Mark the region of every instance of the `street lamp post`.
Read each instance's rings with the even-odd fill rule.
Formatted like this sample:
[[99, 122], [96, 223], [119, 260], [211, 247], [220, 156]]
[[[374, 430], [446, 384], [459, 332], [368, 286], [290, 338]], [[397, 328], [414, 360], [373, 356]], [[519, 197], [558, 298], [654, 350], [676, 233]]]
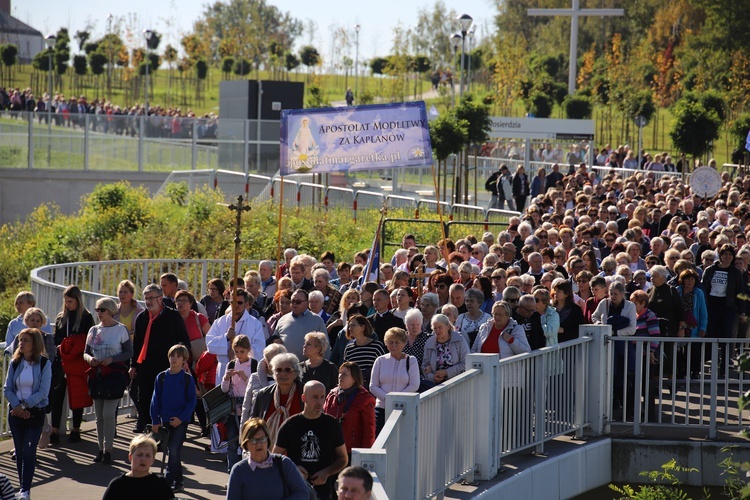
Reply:
[[465, 48], [465, 41], [467, 34], [467, 32], [472, 24], [473, 18], [467, 14], [463, 14], [455, 19], [459, 22], [461, 32], [461, 58], [460, 62], [461, 66], [460, 71], [460, 76], [459, 97], [462, 98], [463, 88], [463, 75]]
[[149, 54], [150, 42], [153, 35], [152, 30], [145, 29], [143, 33], [146, 43], [145, 61], [146, 65], [145, 84], [145, 115], [148, 116], [149, 106], [148, 100], [149, 98], [149, 71], [150, 63]]
[[358, 86], [359, 72], [358, 62], [359, 40], [359, 36], [360, 26], [358, 23], [355, 27], [355, 66], [354, 64], [355, 70], [355, 91], [354, 95], [358, 104], [359, 102]]
[[45, 42], [48, 49], [48, 93], [49, 95], [47, 105], [47, 112], [48, 134], [47, 140], [48, 146], [47, 150], [48, 154], [48, 167], [51, 167], [51, 142], [52, 138], [51, 133], [51, 123], [52, 119], [51, 114], [51, 107], [53, 99], [53, 60], [52, 56], [53, 50], [52, 50], [56, 43], [56, 35], [50, 34], [45, 37]]
[[469, 51], [467, 69], [467, 88], [470, 93], [471, 91], [471, 86], [472, 82], [471, 75], [471, 69], [473, 65], [472, 53], [474, 44], [474, 39], [475, 29], [476, 25], [472, 25], [470, 30], [468, 31], [467, 35], [469, 39]]
[[[455, 65], [456, 55], [458, 47], [461, 42], [462, 38], [460, 34], [454, 33], [450, 38], [451, 45], [453, 49], [453, 62], [454, 76], [455, 74]], [[456, 106], [455, 105], [455, 86], [453, 80], [453, 76], [450, 82], [451, 86], [452, 100], [452, 107]]]

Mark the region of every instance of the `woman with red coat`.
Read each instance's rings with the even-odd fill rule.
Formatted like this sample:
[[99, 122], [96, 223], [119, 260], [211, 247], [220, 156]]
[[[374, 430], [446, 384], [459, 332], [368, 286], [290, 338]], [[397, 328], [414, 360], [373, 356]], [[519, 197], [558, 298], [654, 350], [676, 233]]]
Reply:
[[359, 366], [353, 362], [344, 362], [339, 369], [338, 386], [331, 390], [326, 399], [324, 406], [324, 412], [338, 419], [342, 427], [346, 448], [351, 460], [351, 448], [370, 448], [375, 440], [375, 397], [363, 386], [364, 382], [362, 372]]
[[73, 410], [73, 421], [68, 443], [81, 442], [80, 430], [83, 414], [83, 409], [94, 404], [89, 395], [86, 372], [88, 365], [83, 356], [88, 332], [94, 325], [93, 315], [85, 308], [81, 291], [76, 285], [70, 285], [64, 292], [63, 310], [56, 316], [54, 338], [59, 350], [52, 367], [52, 386], [50, 392], [50, 398], [52, 410], [52, 432], [50, 436], [50, 444], [56, 444], [60, 442], [59, 428], [63, 415], [67, 416], [67, 408], [63, 414], [63, 404], [67, 390], [69, 407]]

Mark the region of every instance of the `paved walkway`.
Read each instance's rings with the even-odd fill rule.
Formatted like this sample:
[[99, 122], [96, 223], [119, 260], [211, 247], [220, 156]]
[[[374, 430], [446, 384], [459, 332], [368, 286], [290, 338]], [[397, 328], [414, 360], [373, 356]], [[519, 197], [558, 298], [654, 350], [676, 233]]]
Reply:
[[[82, 442], [74, 444], [63, 443], [38, 451], [38, 461], [31, 493], [33, 499], [78, 500], [92, 500], [101, 498], [109, 482], [114, 478], [130, 469], [127, 459], [127, 448], [133, 436], [132, 430], [135, 420], [121, 415], [118, 420], [118, 427], [112, 464], [108, 466], [92, 462], [98, 448], [94, 422], [84, 422], [82, 429]], [[188, 438], [183, 449], [184, 482], [185, 490], [177, 497], [188, 499], [223, 499], [226, 494], [224, 487], [228, 478], [226, 472], [226, 456], [211, 454], [204, 449], [209, 443], [208, 438], [200, 438], [197, 426], [191, 425], [188, 431]], [[8, 476], [17, 490], [18, 486], [16, 469], [9, 452], [13, 447], [12, 440], [0, 441], [0, 471]], [[161, 465], [161, 453], [151, 471], [158, 472]]]

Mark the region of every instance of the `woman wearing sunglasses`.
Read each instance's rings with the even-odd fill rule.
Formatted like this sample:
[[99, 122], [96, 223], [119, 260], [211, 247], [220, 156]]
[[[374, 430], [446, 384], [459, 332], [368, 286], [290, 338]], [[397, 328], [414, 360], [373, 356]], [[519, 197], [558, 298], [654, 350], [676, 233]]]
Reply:
[[118, 312], [117, 302], [110, 298], [102, 298], [97, 301], [95, 311], [100, 322], [89, 330], [83, 357], [90, 367], [88, 371], [90, 380], [100, 380], [102, 392], [96, 392], [96, 386], [89, 386], [96, 413], [96, 425], [99, 450], [93, 461], [108, 464], [112, 461], [111, 453], [114, 446], [114, 440], [117, 408], [127, 384], [127, 362], [133, 357], [133, 347], [127, 327], [113, 319]]
[[300, 366], [298, 357], [292, 353], [283, 353], [274, 357], [271, 362], [271, 368], [275, 378], [275, 383], [258, 391], [251, 413], [251, 418], [262, 418], [268, 426], [267, 434], [270, 439], [269, 446], [273, 445], [280, 427], [289, 417], [302, 412], [303, 406], [301, 398], [304, 386], [300, 380]]

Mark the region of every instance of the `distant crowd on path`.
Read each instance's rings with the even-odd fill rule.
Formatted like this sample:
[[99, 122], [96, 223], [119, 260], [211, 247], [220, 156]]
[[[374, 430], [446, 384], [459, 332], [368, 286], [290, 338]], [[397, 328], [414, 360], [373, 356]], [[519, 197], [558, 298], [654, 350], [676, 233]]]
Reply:
[[[194, 410], [204, 437], [209, 433], [200, 396], [217, 385], [233, 399], [233, 412], [221, 426], [227, 446], [228, 498], [250, 498], [252, 489], [267, 486], [267, 498], [282, 498], [295, 487], [314, 488], [320, 498], [332, 498], [335, 476], [348, 464], [352, 447], [371, 447], [384, 425], [390, 392], [420, 392], [450, 380], [465, 370], [467, 353], [489, 353], [504, 358], [575, 340], [583, 324], [610, 324], [614, 336], [652, 336], [644, 362], [656, 387], [659, 377], [699, 378], [712, 370], [725, 374], [735, 369], [736, 354], [729, 344], [720, 344], [718, 366], [713, 366], [698, 348], [660, 349], [660, 337], [747, 338], [746, 301], [749, 280], [750, 177], [733, 179], [722, 173], [722, 189], [710, 200], [692, 194], [680, 178], [637, 170], [626, 176], [614, 171], [600, 177], [582, 165], [570, 173], [552, 172], [528, 199], [528, 205], [502, 232], [420, 243], [413, 234], [404, 234], [401, 247], [378, 269], [376, 281], [365, 281], [370, 251], [357, 252], [349, 262], [340, 262], [328, 251], [318, 259], [289, 247], [279, 270], [268, 260], [227, 286], [219, 277], [207, 282], [208, 293], [198, 300], [177, 276], [169, 272], [143, 290], [145, 309], [134, 299], [135, 289], [129, 281], [120, 283], [117, 302], [97, 301], [96, 324], [73, 285], [66, 290], [64, 305], [51, 326], [29, 292], [20, 292], [15, 303], [19, 316], [10, 323], [6, 337], [14, 360], [5, 383], [22, 493], [30, 490], [36, 441], [46, 428], [48, 401], [52, 412], [49, 441], [57, 445], [66, 429], [60, 422], [65, 391], [74, 416], [68, 443], [80, 441], [80, 410], [95, 403], [100, 451], [94, 461], [110, 463], [113, 408], [103, 393], [93, 394], [90, 368], [111, 367], [94, 371], [102, 378], [121, 384], [121, 362], [133, 378], [130, 392], [138, 407], [137, 433], [149, 426], [171, 428], [166, 479], [175, 493], [183, 488], [179, 451]], [[635, 345], [617, 342], [613, 387], [614, 409], [634, 406], [622, 389], [635, 381]], [[649, 419], [660, 419], [654, 393], [643, 395]]]
[[[104, 99], [95, 99], [90, 101], [84, 96], [66, 98], [64, 94], [56, 93], [50, 102], [49, 94], [45, 92], [40, 98], [35, 98], [30, 88], [24, 90], [0, 88], [0, 111], [25, 112], [36, 113], [39, 123], [47, 123], [49, 109], [52, 115], [53, 125], [80, 128], [84, 126], [84, 115], [91, 115], [90, 126], [93, 131], [118, 135], [138, 136], [140, 126], [138, 120], [125, 120], [146, 115], [145, 106], [140, 104], [129, 107], [116, 105]], [[148, 107], [148, 117], [146, 121], [146, 136], [152, 138], [165, 138], [188, 139], [193, 137], [193, 120], [198, 120], [197, 139], [217, 139], [218, 117], [215, 113], [207, 113], [199, 117], [190, 109], [184, 112], [179, 108], [163, 108], [157, 105]]]
[[[668, 152], [651, 154], [645, 150], [641, 151], [640, 164], [638, 151], [632, 149], [627, 145], [619, 145], [616, 149], [607, 144], [600, 149], [594, 146], [592, 155], [590, 144], [586, 141], [568, 144], [544, 142], [529, 151], [529, 160], [535, 162], [542, 162], [553, 164], [565, 165], [575, 168], [584, 163], [588, 165], [636, 170], [651, 170], [661, 172], [673, 172], [680, 173], [689, 171], [689, 163], [684, 153], [675, 161]], [[506, 142], [498, 141], [490, 141], [483, 143], [478, 152], [479, 157], [513, 160], [524, 160], [526, 146], [524, 142], [511, 140]], [[700, 166], [700, 160], [696, 160], [695, 168]]]

